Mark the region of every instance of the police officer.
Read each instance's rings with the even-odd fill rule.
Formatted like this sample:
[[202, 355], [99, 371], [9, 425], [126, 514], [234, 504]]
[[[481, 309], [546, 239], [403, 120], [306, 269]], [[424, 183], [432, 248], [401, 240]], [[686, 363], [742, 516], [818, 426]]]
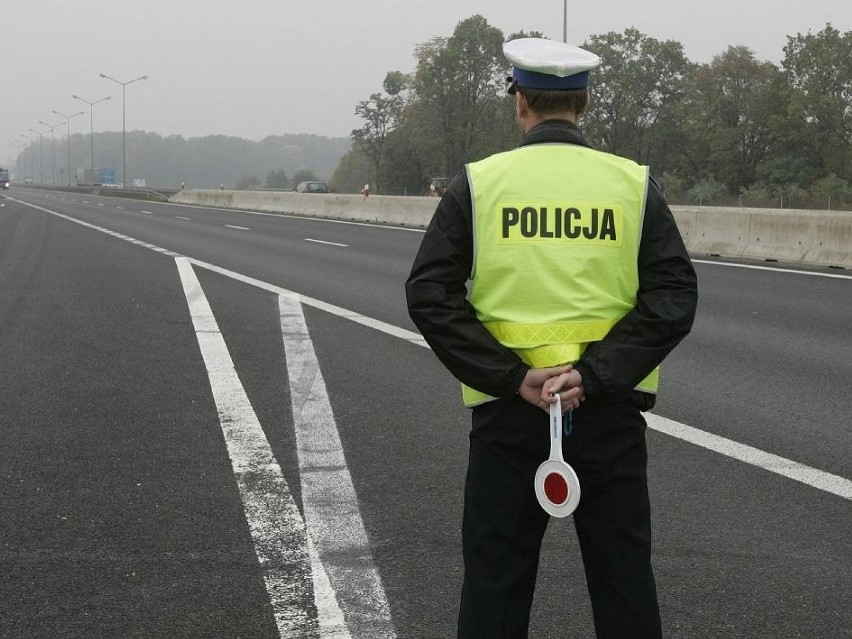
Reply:
[[691, 329], [697, 301], [696, 276], [672, 215], [646, 166], [589, 148], [577, 126], [589, 107], [588, 77], [600, 58], [577, 47], [535, 37], [506, 42], [503, 52], [514, 68], [509, 87], [523, 136], [520, 147], [467, 165], [441, 200], [425, 234], [406, 286], [409, 314], [439, 359], [463, 385], [463, 400], [473, 411], [462, 533], [465, 572], [458, 625], [458, 637], [526, 637], [542, 539], [549, 517], [535, 501], [534, 478], [537, 466], [549, 456], [548, 408], [559, 392], [564, 410], [572, 410], [573, 431], [563, 441], [564, 455], [579, 477], [583, 495], [574, 516], [598, 637], [661, 637], [661, 624], [651, 561], [650, 509], [647, 488], [645, 422], [640, 412], [653, 408], [661, 362]]

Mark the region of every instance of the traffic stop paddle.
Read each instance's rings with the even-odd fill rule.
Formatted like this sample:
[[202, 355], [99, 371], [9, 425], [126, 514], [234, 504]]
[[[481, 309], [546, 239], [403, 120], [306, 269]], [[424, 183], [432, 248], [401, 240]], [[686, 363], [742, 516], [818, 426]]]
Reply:
[[560, 518], [568, 516], [577, 508], [580, 498], [580, 486], [578, 478], [571, 466], [564, 461], [562, 450], [562, 420], [561, 401], [558, 394], [556, 394], [557, 401], [550, 405], [550, 457], [538, 467], [535, 477], [535, 490], [538, 501], [541, 506], [549, 515]]

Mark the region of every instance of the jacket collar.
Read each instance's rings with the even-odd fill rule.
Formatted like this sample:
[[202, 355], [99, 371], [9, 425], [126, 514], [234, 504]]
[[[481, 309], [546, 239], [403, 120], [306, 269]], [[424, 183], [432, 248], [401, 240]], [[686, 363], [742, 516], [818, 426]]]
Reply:
[[580, 130], [575, 124], [566, 120], [551, 119], [543, 121], [534, 127], [523, 136], [520, 146], [542, 143], [567, 143], [580, 145], [590, 147], [589, 143], [584, 139]]

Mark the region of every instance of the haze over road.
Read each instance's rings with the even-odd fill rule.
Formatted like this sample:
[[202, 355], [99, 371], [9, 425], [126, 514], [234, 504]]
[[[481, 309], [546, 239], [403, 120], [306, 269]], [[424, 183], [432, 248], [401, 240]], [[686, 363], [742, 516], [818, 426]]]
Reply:
[[[452, 637], [461, 578], [460, 517], [469, 424], [456, 384], [422, 343], [407, 317], [402, 286], [422, 234], [416, 230], [138, 202], [105, 197], [16, 189], [0, 200], [0, 436], [0, 637]], [[660, 401], [649, 419], [649, 474], [655, 533], [655, 563], [665, 632], [668, 637], [847, 637], [851, 635], [852, 423], [848, 406], [852, 365], [852, 279], [842, 271], [809, 272], [698, 261], [700, 308], [694, 331], [664, 365]], [[592, 625], [577, 544], [569, 521], [553, 521], [546, 537], [531, 629], [532, 637], [590, 637]]]

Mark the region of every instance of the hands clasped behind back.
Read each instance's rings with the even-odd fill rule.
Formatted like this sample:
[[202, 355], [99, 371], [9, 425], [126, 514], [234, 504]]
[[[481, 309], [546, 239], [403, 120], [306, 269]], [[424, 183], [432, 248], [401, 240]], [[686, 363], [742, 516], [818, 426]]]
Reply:
[[523, 399], [549, 413], [550, 404], [557, 402], [554, 393], [559, 393], [561, 401], [563, 414], [569, 410], [575, 410], [585, 398], [585, 393], [582, 382], [582, 375], [569, 364], [568, 366], [533, 369], [528, 370], [520, 387], [517, 392]]

